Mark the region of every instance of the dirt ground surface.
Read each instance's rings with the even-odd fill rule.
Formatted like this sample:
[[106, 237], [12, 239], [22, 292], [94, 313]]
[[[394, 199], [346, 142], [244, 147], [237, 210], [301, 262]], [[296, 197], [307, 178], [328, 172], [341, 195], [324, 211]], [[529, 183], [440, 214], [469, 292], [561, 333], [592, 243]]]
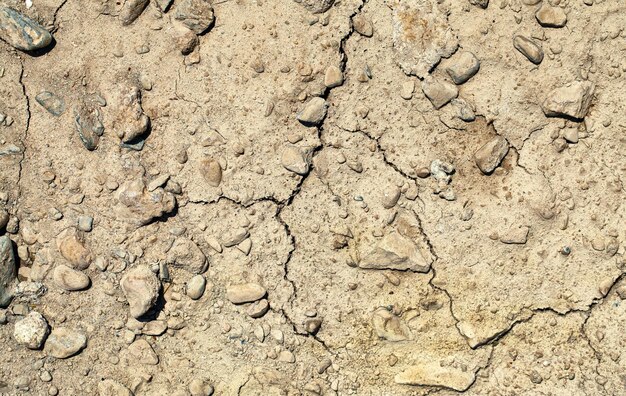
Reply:
[[603, 0], [0, 0], [0, 395], [441, 395], [626, 395], [626, 186], [626, 5], [621, 1]]

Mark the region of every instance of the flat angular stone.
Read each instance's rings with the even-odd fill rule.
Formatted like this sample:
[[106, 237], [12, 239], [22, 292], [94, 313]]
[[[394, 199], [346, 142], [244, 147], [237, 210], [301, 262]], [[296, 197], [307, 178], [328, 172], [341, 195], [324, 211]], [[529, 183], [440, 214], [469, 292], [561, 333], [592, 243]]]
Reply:
[[289, 146], [283, 150], [281, 157], [281, 162], [285, 169], [300, 175], [305, 175], [309, 170], [309, 165], [306, 159], [301, 151], [297, 147], [293, 146]]
[[416, 272], [428, 272], [432, 263], [423, 256], [418, 246], [411, 239], [404, 236], [397, 232], [391, 232], [383, 237], [376, 247], [364, 256], [357, 265], [361, 268], [377, 269], [410, 270]]
[[509, 144], [505, 138], [501, 136], [496, 136], [488, 142], [483, 145], [474, 155], [475, 162], [481, 171], [485, 174], [491, 174], [501, 162], [508, 152], [509, 148]]
[[432, 361], [419, 363], [411, 366], [407, 369], [395, 376], [395, 382], [399, 384], [426, 386], [435, 386], [449, 388], [461, 392], [465, 391], [474, 383], [475, 377], [475, 373], [471, 371], [463, 371], [459, 368], [448, 366], [441, 366], [438, 360], [433, 359]]
[[548, 27], [557, 28], [563, 27], [567, 22], [567, 16], [562, 8], [550, 6], [547, 2], [544, 2], [540, 9], [536, 13], [536, 18], [540, 25], [544, 27]]
[[543, 103], [542, 108], [546, 116], [565, 116], [577, 119], [581, 119], [585, 117], [591, 104], [595, 88], [595, 84], [589, 81], [574, 81], [564, 86], [557, 88], [551, 91]]
[[52, 40], [52, 35], [39, 24], [28, 17], [6, 6], [0, 5], [0, 38], [15, 48], [24, 51], [32, 51], [44, 48], [51, 44]]
[[501, 242], [507, 244], [526, 244], [530, 228], [527, 226], [519, 226], [517, 227], [512, 227], [504, 233], [504, 234], [500, 239]]
[[319, 125], [323, 121], [326, 116], [328, 105], [324, 99], [320, 97], [315, 97], [309, 101], [302, 110], [297, 116], [298, 120], [305, 125], [310, 126], [314, 126]]
[[87, 346], [87, 337], [83, 333], [65, 328], [54, 328], [47, 339], [43, 350], [55, 358], [64, 359], [75, 355]]
[[55, 116], [59, 116], [63, 114], [65, 110], [65, 104], [64, 100], [60, 97], [48, 91], [44, 91], [38, 94], [37, 94], [35, 98], [37, 102], [43, 107], [51, 114]]
[[129, 346], [128, 350], [129, 360], [132, 360], [138, 363], [149, 365], [157, 365], [159, 361], [159, 358], [150, 344], [144, 339], [138, 339]]
[[422, 89], [427, 98], [428, 98], [436, 109], [439, 109], [458, 96], [458, 88], [454, 85], [446, 81], [440, 81], [428, 76], [422, 81]]
[[211, 27], [215, 19], [211, 3], [207, 0], [184, 0], [176, 4], [175, 11], [175, 19], [179, 21], [188, 28], [193, 31], [198, 35], [202, 34]]
[[452, 63], [446, 69], [447, 74], [451, 77], [455, 84], [459, 85], [466, 82], [477, 73], [480, 67], [480, 62], [473, 53], [466, 51], [456, 53], [451, 59]]

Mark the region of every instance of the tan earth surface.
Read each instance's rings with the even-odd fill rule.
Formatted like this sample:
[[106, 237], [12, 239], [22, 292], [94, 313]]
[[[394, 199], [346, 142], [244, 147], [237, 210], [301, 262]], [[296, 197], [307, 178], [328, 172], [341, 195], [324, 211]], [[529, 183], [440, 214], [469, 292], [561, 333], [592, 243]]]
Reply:
[[0, 395], [308, 395], [587, 395], [626, 395], [626, 92], [626, 5], [617, 0], [15, 0], [0, 0]]

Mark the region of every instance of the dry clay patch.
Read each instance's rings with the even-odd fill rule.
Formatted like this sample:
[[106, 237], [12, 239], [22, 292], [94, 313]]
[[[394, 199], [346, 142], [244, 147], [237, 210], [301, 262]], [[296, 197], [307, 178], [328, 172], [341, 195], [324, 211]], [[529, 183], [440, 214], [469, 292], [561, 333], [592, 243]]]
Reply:
[[[76, 385], [75, 371], [60, 360], [35, 360], [31, 365], [45, 384], [54, 372], [54, 384], [107, 394], [187, 392], [205, 394], [215, 387], [226, 394], [287, 394], [332, 392], [362, 394], [459, 391], [490, 392], [502, 384], [514, 392], [563, 387], [593, 394], [620, 387], [611, 373], [620, 356], [598, 352], [606, 331], [612, 344], [620, 342], [611, 325], [595, 323], [595, 312], [618, 306], [621, 295], [613, 283], [623, 271], [623, 196], [620, 123], [610, 112], [619, 93], [610, 81], [619, 78], [621, 65], [613, 54], [619, 32], [610, 5], [561, 4], [569, 13], [566, 29], [540, 27], [534, 13], [542, 6], [502, 2], [485, 10], [459, 2], [337, 4], [326, 14], [308, 14], [321, 4], [265, 4], [266, 20], [248, 19], [261, 5], [214, 3], [215, 25], [200, 39], [179, 28], [177, 4], [166, 14], [158, 10], [167, 2], [151, 3], [133, 24], [133, 0], [121, 5], [105, 1], [99, 8], [83, 10], [71, 2], [44, 6], [28, 15], [57, 28], [55, 49], [43, 56], [15, 61], [6, 51], [9, 94], [16, 99], [3, 104], [15, 120], [3, 128], [17, 149], [9, 147], [7, 179], [18, 178], [8, 189], [9, 233], [19, 231], [20, 278], [36, 281], [21, 291], [11, 311], [19, 317], [36, 303], [59, 337], [62, 327], [90, 335], [88, 347], [70, 362], [92, 367]], [[154, 263], [164, 285], [157, 316], [146, 324], [127, 317], [126, 298], [117, 285], [133, 268]], [[585, 78], [595, 82], [592, 108], [583, 120], [544, 117], [541, 105], [552, 89]], [[328, 120], [305, 126], [295, 117], [316, 95], [329, 100]], [[542, 47], [543, 61], [536, 66], [513, 48], [510, 26]], [[475, 166], [475, 153], [488, 141], [507, 150], [479, 163], [497, 169], [488, 177]], [[55, 277], [61, 262], [81, 266], [86, 254], [104, 258], [79, 275]], [[37, 282], [79, 284], [88, 274], [92, 285], [87, 291], [66, 293], [52, 286], [44, 296]], [[260, 296], [256, 302], [233, 306], [233, 283], [245, 286]], [[63, 98], [64, 106], [52, 100], [45, 111], [32, 98], [46, 89]], [[466, 83], [449, 70], [480, 60]], [[329, 65], [343, 72], [343, 84], [329, 91]], [[52, 353], [16, 351], [3, 364]], [[207, 282], [199, 301], [193, 301], [207, 265]], [[105, 296], [91, 322], [92, 295]], [[15, 377], [20, 390], [31, 384], [27, 373]], [[316, 119], [319, 108], [303, 111], [296, 117]], [[603, 26], [595, 36], [584, 32], [595, 23]], [[596, 332], [592, 337], [585, 328], [588, 314]], [[207, 377], [201, 368], [221, 366]], [[207, 351], [211, 354], [189, 355], [189, 350]], [[121, 21], [130, 26], [110, 32]], [[89, 46], [95, 36], [103, 46]], [[71, 17], [85, 11], [90, 18]]]

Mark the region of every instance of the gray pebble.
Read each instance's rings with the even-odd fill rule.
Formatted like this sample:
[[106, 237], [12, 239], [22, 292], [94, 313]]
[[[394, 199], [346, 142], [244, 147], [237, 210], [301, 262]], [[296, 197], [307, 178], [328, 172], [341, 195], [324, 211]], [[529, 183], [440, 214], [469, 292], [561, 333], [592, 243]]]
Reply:
[[0, 239], [0, 307], [7, 307], [13, 298], [13, 283], [17, 276], [16, 259], [12, 241], [6, 236], [1, 236]]
[[193, 31], [198, 35], [202, 34], [211, 27], [214, 21], [214, 16], [213, 9], [210, 2], [207, 0], [182, 0], [181, 2], [176, 4], [175, 13], [175, 19], [179, 21], [188, 28]]
[[8, 43], [15, 48], [24, 51], [31, 51], [44, 48], [51, 44], [52, 40], [51, 34], [39, 24], [26, 16], [14, 10], [3, 5], [0, 5], [0, 38]]
[[518, 50], [522, 54], [530, 61], [535, 64], [539, 64], [542, 62], [544, 55], [542, 48], [532, 40], [520, 35], [516, 35], [513, 40], [514, 48]]
[[65, 111], [65, 104], [64, 100], [60, 97], [52, 93], [47, 91], [40, 92], [42, 93], [37, 94], [35, 98], [37, 102], [43, 107], [51, 114], [55, 116], [61, 116]]

